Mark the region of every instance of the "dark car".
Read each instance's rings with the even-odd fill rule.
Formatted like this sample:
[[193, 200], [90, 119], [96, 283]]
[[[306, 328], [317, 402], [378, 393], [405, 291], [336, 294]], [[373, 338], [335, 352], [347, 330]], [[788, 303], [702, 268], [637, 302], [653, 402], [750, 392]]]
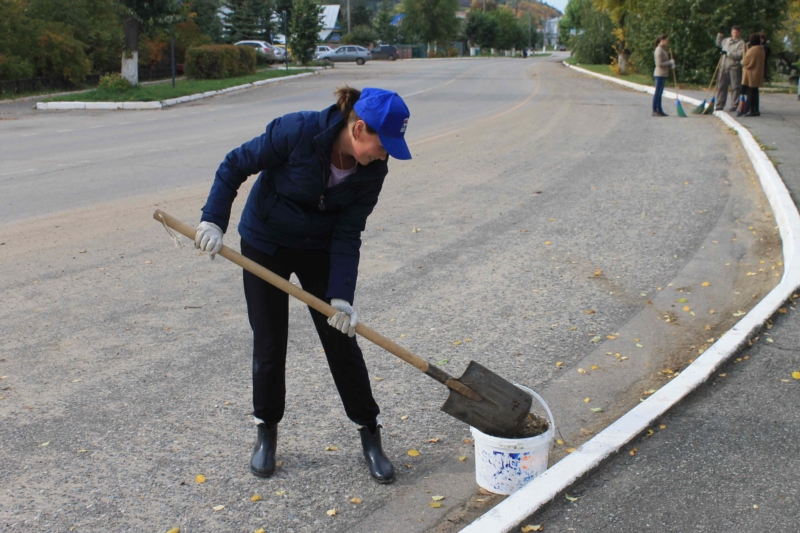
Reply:
[[398, 57], [398, 52], [396, 46], [383, 45], [374, 48], [371, 50], [372, 54], [372, 59], [383, 59], [393, 61]]

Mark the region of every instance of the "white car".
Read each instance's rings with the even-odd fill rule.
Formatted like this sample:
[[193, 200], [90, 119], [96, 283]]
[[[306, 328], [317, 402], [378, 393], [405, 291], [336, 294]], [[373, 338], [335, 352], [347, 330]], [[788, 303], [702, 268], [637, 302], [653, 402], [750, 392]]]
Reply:
[[320, 60], [326, 60], [334, 62], [355, 62], [359, 65], [363, 65], [367, 61], [372, 59], [371, 52], [365, 48], [353, 45], [339, 46], [335, 51], [320, 54], [318, 58]]
[[318, 59], [319, 55], [326, 53], [331, 52], [335, 49], [330, 48], [332, 47], [322, 45], [318, 45], [315, 49], [314, 55], [314, 59]]
[[246, 41], [240, 41], [234, 44], [237, 46], [246, 46], [254, 48], [257, 53], [263, 54], [267, 57], [267, 61], [271, 63], [278, 62], [285, 62], [286, 60], [284, 50], [274, 46], [264, 41], [248, 40]]

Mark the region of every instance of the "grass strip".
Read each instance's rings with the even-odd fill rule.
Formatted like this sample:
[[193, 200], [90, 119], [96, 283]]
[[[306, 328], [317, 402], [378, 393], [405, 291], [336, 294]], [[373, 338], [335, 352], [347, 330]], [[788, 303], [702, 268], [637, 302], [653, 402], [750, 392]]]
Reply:
[[288, 71], [276, 68], [258, 72], [252, 75], [216, 80], [197, 80], [191, 79], [177, 80], [174, 89], [171, 83], [164, 83], [144, 86], [140, 85], [125, 91], [115, 91], [96, 89], [76, 95], [64, 95], [45, 99], [44, 101], [120, 102], [143, 101], [158, 101], [205, 92], [218, 90], [263, 80], [300, 74], [314, 71], [305, 69]]
[[[597, 73], [634, 83], [649, 86], [654, 86], [654, 79], [650, 76], [639, 74], [631, 73], [623, 75], [617, 74], [612, 71], [610, 65], [586, 64], [582, 64], [577, 62], [573, 56], [565, 60], [566, 63]], [[707, 88], [695, 84], [681, 83], [679, 85], [680, 90], [690, 89], [691, 90], [704, 90]], [[671, 79], [665, 88], [666, 90], [674, 90]]]

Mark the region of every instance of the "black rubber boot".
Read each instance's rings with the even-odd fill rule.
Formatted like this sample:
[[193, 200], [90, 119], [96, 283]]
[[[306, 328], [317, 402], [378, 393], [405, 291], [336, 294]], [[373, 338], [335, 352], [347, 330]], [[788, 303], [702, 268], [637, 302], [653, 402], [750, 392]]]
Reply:
[[251, 458], [250, 469], [254, 475], [265, 478], [270, 477], [274, 472], [276, 463], [275, 456], [277, 445], [277, 424], [268, 427], [264, 423], [257, 426], [258, 432], [257, 441]]
[[379, 484], [388, 484], [395, 480], [395, 472], [392, 463], [384, 453], [382, 449], [380, 432], [382, 426], [377, 426], [373, 434], [366, 426], [359, 429], [364, 455], [371, 475]]

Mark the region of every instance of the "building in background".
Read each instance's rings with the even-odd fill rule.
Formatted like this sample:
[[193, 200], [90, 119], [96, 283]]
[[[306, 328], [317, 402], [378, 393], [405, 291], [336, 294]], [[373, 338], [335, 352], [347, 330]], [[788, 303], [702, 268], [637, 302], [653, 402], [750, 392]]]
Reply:
[[556, 46], [558, 43], [558, 24], [562, 17], [555, 17], [546, 20], [545, 25], [545, 34], [544, 32], [545, 43], [549, 46]]

